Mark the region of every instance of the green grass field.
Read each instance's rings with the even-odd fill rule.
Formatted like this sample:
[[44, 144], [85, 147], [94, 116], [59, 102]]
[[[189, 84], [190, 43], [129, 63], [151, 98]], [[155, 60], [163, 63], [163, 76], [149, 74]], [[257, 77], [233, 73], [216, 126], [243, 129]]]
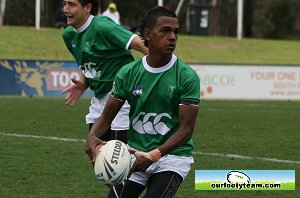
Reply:
[[[300, 102], [292, 101], [210, 101], [202, 100], [199, 114], [193, 137], [195, 146], [194, 153], [195, 162], [190, 173], [179, 189], [176, 198], [202, 197], [231, 197], [236, 198], [241, 197], [294, 198], [300, 191], [300, 146], [299, 142], [300, 138], [299, 130]], [[88, 158], [84, 151], [84, 140], [88, 131], [84, 123], [84, 117], [87, 112], [90, 100], [89, 98], [82, 98], [73, 109], [64, 105], [64, 99], [60, 97], [29, 98], [25, 97], [0, 97], [0, 106], [1, 110], [0, 117], [0, 169], [1, 173], [0, 186], [0, 197], [106, 197], [108, 189], [97, 181]], [[283, 169], [296, 170], [296, 191], [196, 191], [194, 170], [208, 170], [234, 170], [279, 170]], [[225, 156], [225, 154], [233, 154], [252, 157], [247, 159], [231, 156]], [[287, 162], [277, 162], [273, 159], [284, 160], [290, 160]], [[70, 141], [74, 139], [79, 141]]]
[[[195, 162], [190, 173], [179, 189], [176, 198], [202, 197], [207, 198], [238, 198], [242, 197], [293, 198], [300, 194], [300, 126], [299, 122], [300, 114], [300, 101], [237, 101], [203, 100], [201, 106], [193, 137], [195, 147], [194, 152]], [[84, 141], [88, 130], [83, 118], [88, 111], [90, 98], [82, 98], [73, 109], [65, 106], [63, 97], [45, 97], [41, 98], [13, 97], [0, 96], [0, 197], [8, 198], [23, 197], [47, 197], [74, 198], [78, 197], [105, 198], [109, 189], [97, 181], [88, 158], [84, 151]], [[300, 41], [294, 41], [251, 39], [244, 39], [239, 41], [235, 38], [205, 37], [180, 35], [177, 48], [175, 52], [177, 56], [189, 63], [209, 63], [268, 64], [300, 64]], [[296, 191], [196, 191], [194, 170], [218, 170], [279, 170], [283, 169], [296, 170]], [[0, 59], [45, 60], [74, 60], [62, 42], [62, 30], [42, 28], [39, 32], [33, 28], [23, 27], [0, 27]], [[134, 57], [141, 57], [138, 53], [134, 52]]]
[[[300, 52], [300, 41], [271, 40], [255, 39], [243, 39], [240, 41], [233, 37], [214, 37], [179, 35], [178, 44], [176, 48], [175, 54], [186, 62], [189, 63], [217, 63], [262, 64], [299, 64], [300, 62], [299, 50]], [[0, 27], [0, 59], [28, 59], [33, 60], [75, 60], [73, 58], [64, 45], [62, 37], [62, 30], [50, 28], [42, 28], [38, 31], [32, 27]], [[135, 57], [141, 57], [140, 53], [133, 51]]]

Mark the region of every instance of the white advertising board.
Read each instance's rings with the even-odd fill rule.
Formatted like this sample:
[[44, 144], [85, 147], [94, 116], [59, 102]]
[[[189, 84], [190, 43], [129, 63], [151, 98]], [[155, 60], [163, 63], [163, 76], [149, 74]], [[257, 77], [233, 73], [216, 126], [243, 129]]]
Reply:
[[264, 66], [242, 65], [207, 65], [189, 64], [196, 71], [200, 78], [201, 84], [201, 99], [251, 99], [274, 100], [300, 100], [300, 66]]

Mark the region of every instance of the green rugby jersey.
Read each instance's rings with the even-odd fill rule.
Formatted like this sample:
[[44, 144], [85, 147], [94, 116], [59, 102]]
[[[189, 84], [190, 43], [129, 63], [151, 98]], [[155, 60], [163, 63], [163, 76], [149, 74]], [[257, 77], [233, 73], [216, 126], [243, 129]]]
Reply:
[[76, 60], [77, 64], [84, 74], [86, 78], [88, 78], [90, 89], [94, 91], [97, 98], [100, 98], [105, 95], [111, 90], [112, 84], [118, 70], [124, 65], [133, 61], [134, 59], [131, 53], [128, 49], [130, 43], [134, 35], [130, 32], [115, 23], [107, 17], [101, 16], [90, 16], [90, 17], [84, 26], [76, 31], [71, 25], [64, 30], [63, 37], [64, 41], [68, 49], [72, 54]]
[[[118, 73], [115, 80], [112, 94], [122, 100], [127, 100], [131, 106], [130, 115], [130, 124], [128, 134], [128, 144], [133, 148], [147, 152], [153, 150], [161, 145], [172, 135], [176, 132], [179, 126], [179, 104], [194, 104], [198, 105], [200, 101], [200, 81], [197, 73], [173, 54], [171, 61], [166, 65], [160, 68], [153, 68], [148, 65], [146, 61], [146, 56], [123, 67]], [[191, 156], [193, 147], [192, 140], [189, 140], [187, 143], [175, 149], [171, 154], [182, 156]]]

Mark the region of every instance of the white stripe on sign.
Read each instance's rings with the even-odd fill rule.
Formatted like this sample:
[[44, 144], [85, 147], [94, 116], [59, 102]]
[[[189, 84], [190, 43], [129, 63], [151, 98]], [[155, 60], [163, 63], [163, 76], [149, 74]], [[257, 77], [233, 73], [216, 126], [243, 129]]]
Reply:
[[[244, 156], [235, 154], [231, 154], [213, 153], [197, 152], [193, 152], [194, 155], [204, 155], [221, 157], [232, 158], [242, 159], [251, 160], [267, 161], [283, 163], [298, 164], [300, 164], [300, 161], [284, 160], [273, 158], [268, 158], [256, 157]], [[6, 133], [0, 132], [0, 135], [7, 136], [12, 136], [17, 137], [28, 138], [43, 139], [60, 141], [73, 142], [85, 142], [85, 140], [83, 139], [64, 138], [63, 138], [47, 136], [26, 135], [24, 134]]]

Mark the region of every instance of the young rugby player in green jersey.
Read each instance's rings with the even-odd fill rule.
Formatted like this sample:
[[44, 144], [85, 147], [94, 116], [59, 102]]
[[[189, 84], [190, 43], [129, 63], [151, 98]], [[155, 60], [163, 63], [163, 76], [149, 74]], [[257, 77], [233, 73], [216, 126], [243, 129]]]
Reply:
[[[98, 4], [99, 0], [63, 0], [63, 11], [67, 18], [68, 27], [64, 30], [63, 37], [64, 41], [68, 49], [74, 57], [79, 67], [82, 72], [79, 80], [71, 79], [74, 84], [64, 90], [63, 93], [67, 93], [65, 99], [67, 105], [73, 106], [76, 102], [83, 94], [86, 89], [90, 88], [95, 94], [91, 101], [91, 105], [89, 109], [89, 113], [86, 117], [86, 122], [91, 127], [94, 122], [101, 114], [111, 91], [112, 84], [118, 70], [124, 65], [133, 61], [133, 57], [129, 49], [134, 49], [146, 54], [148, 50], [144, 45], [140, 37], [128, 31], [107, 17], [101, 16], [97, 16]], [[110, 133], [107, 133], [101, 138], [107, 141], [111, 139], [118, 139], [127, 143], [127, 132], [129, 125], [129, 109], [130, 107], [126, 101], [109, 129]]]
[[[149, 50], [144, 46], [140, 37], [128, 31], [115, 23], [107, 17], [101, 16], [97, 16], [98, 4], [99, 0], [63, 0], [63, 10], [67, 18], [68, 27], [64, 30], [63, 37], [64, 41], [68, 49], [74, 57], [78, 65], [82, 72], [79, 80], [71, 79], [74, 84], [64, 90], [63, 93], [67, 93], [65, 100], [67, 105], [73, 106], [76, 102], [83, 94], [88, 87], [96, 94], [92, 99], [88, 114], [86, 116], [86, 122], [91, 128], [96, 118], [100, 116], [103, 110], [111, 91], [112, 83], [118, 70], [124, 65], [133, 61], [133, 57], [129, 49], [134, 49], [146, 55]], [[127, 132], [129, 125], [129, 111], [130, 107], [127, 101], [125, 103], [112, 123], [106, 134], [100, 138], [105, 140], [117, 139], [127, 143]]]
[[107, 143], [100, 138], [106, 131], [124, 103], [127, 100], [131, 106], [129, 117], [130, 121], [128, 133], [128, 143], [130, 150], [134, 155], [132, 159], [133, 164], [124, 187], [120, 189], [121, 193], [120, 198], [137, 198], [147, 188], [145, 197], [149, 198], [166, 197], [173, 197], [183, 180], [189, 172], [193, 161], [192, 153], [193, 145], [191, 140], [199, 107], [200, 97], [200, 81], [197, 73], [181, 60], [173, 54], [178, 36], [179, 28], [177, 16], [171, 11], [163, 7], [156, 7], [147, 13], [140, 27], [140, 31], [145, 41], [145, 45], [149, 47], [149, 55], [145, 56], [141, 59], [128, 64], [120, 69], [115, 79], [111, 95], [105, 107], [102, 115], [95, 122], [87, 137], [86, 147], [86, 151], [91, 159], [95, 160], [96, 148]]

